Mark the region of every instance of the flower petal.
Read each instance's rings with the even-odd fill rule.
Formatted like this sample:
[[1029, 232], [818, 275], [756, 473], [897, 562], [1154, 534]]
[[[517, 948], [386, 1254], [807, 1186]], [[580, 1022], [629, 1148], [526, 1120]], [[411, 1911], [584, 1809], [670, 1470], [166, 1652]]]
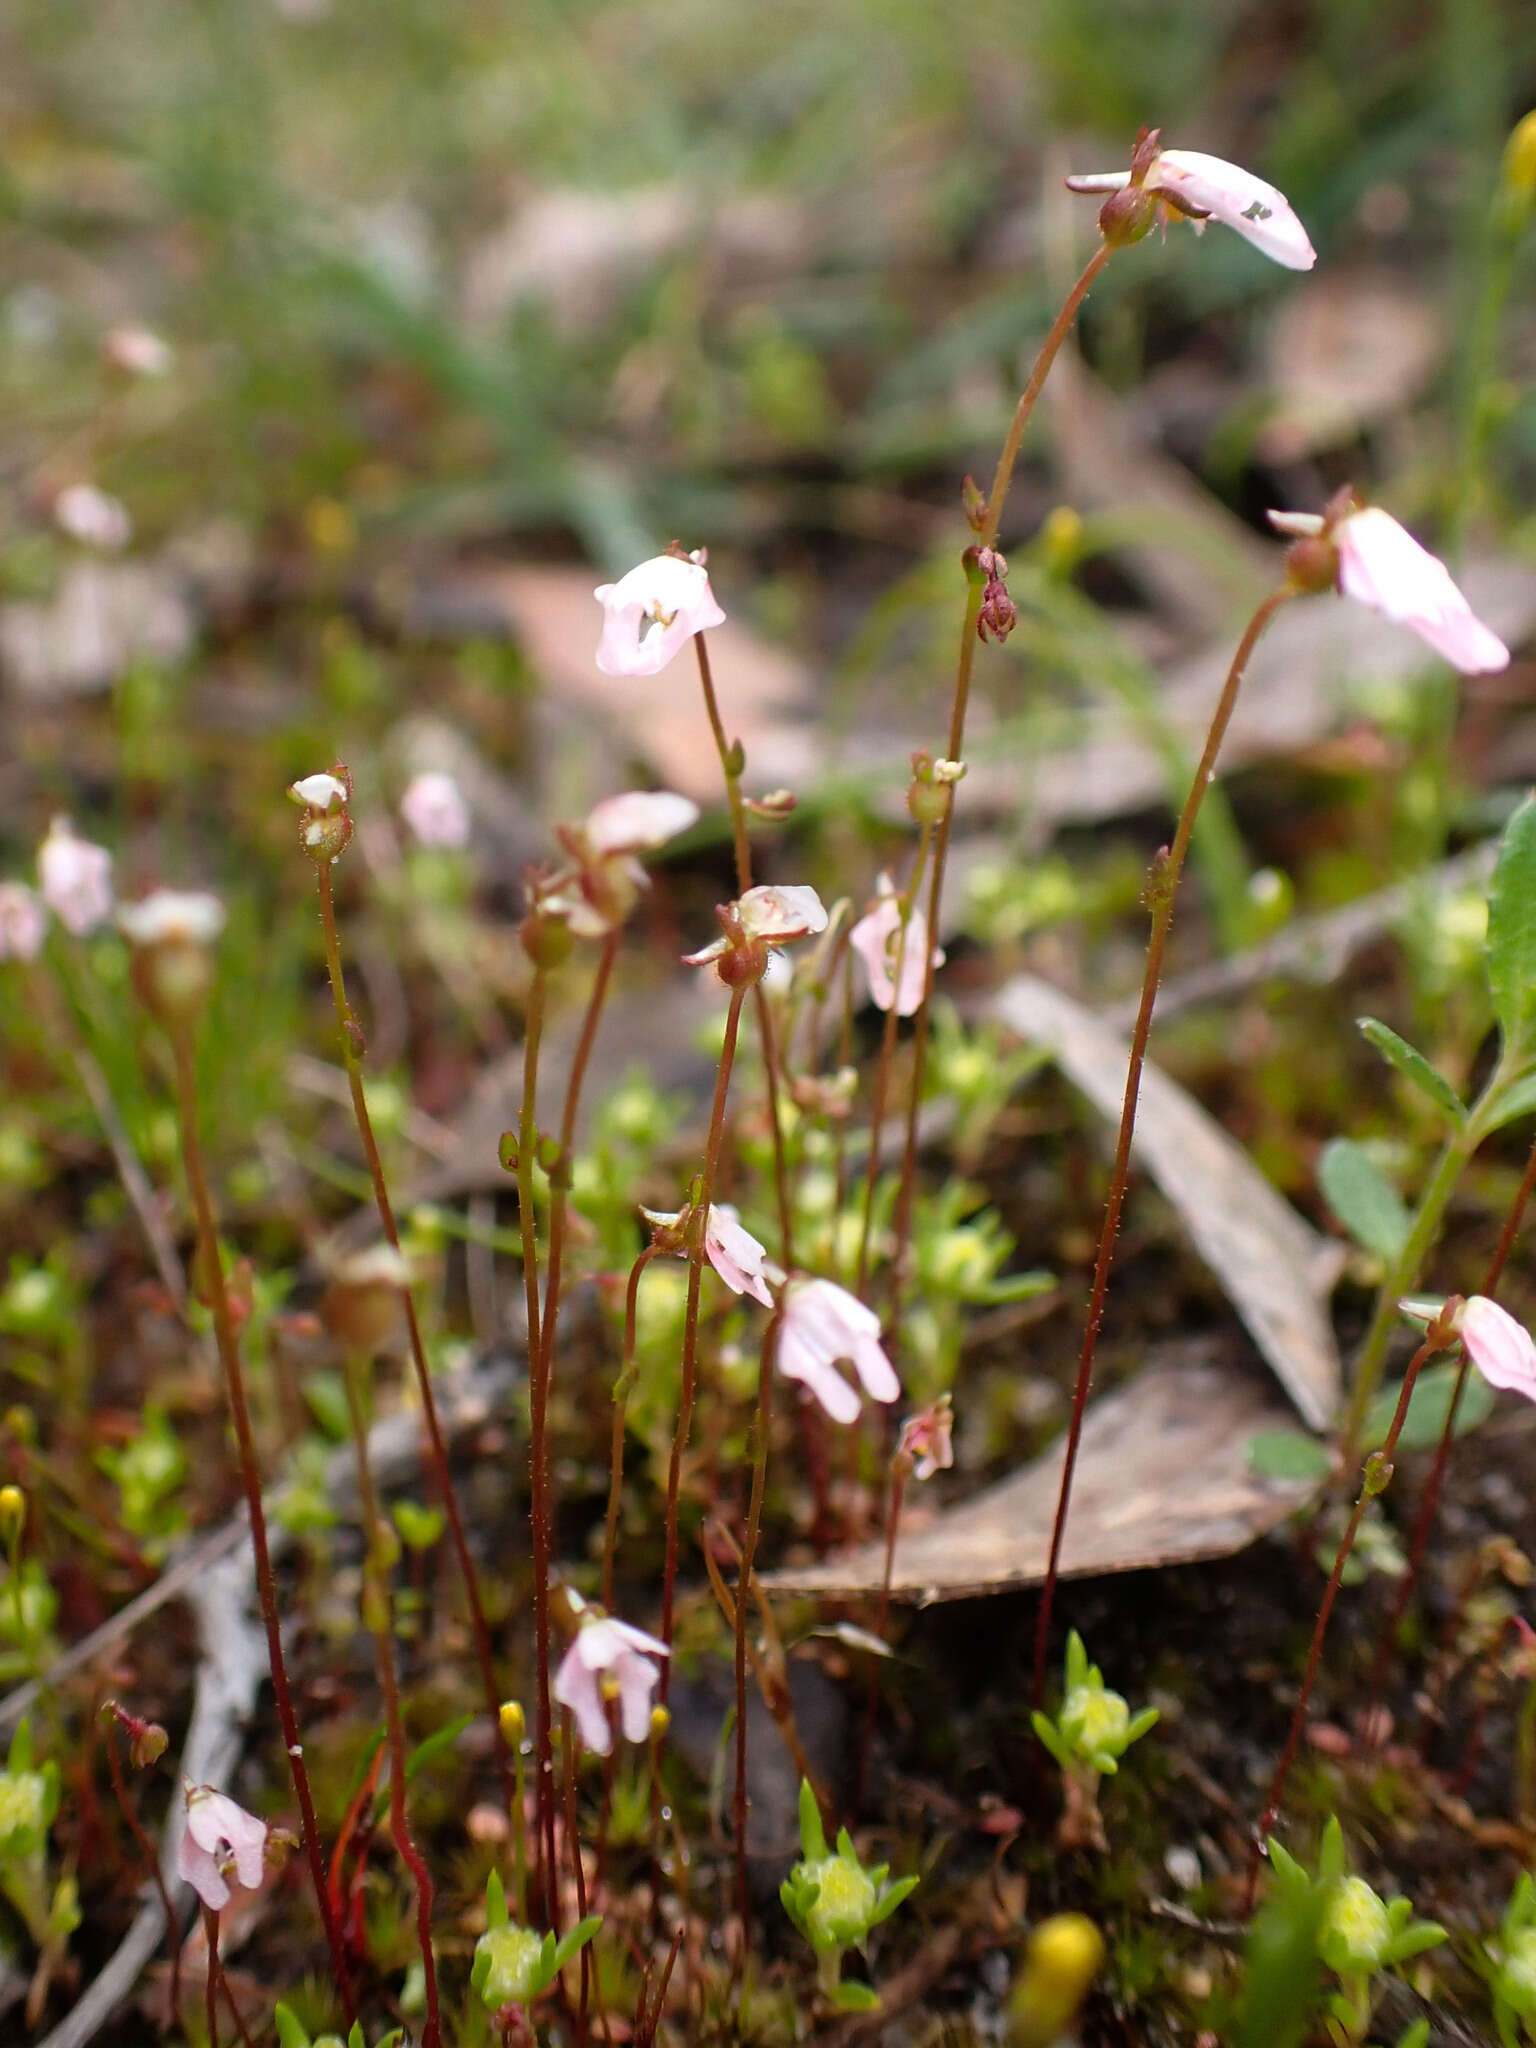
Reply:
[[1147, 176], [1145, 187], [1172, 195], [1182, 203], [1225, 223], [1277, 263], [1294, 270], [1308, 270], [1315, 264], [1316, 254], [1298, 217], [1278, 189], [1243, 168], [1203, 152], [1176, 150], [1161, 150]]

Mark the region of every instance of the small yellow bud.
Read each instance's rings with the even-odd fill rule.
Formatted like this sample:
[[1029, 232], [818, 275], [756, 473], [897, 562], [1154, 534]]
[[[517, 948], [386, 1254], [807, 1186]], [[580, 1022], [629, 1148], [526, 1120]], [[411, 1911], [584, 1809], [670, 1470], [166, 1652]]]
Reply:
[[1502, 182], [1505, 193], [1528, 209], [1536, 199], [1536, 109], [1525, 115], [1516, 125], [1509, 136], [1504, 153], [1502, 167]]
[[1084, 537], [1084, 523], [1079, 513], [1071, 506], [1058, 506], [1049, 513], [1042, 524], [1039, 537], [1047, 567], [1056, 574], [1066, 574], [1076, 567], [1082, 552]]
[[658, 1704], [652, 1708], [650, 1718], [650, 1732], [652, 1740], [659, 1740], [665, 1737], [670, 1727], [670, 1713], [666, 1707]]
[[0, 1540], [9, 1551], [18, 1544], [25, 1527], [27, 1512], [26, 1498], [21, 1488], [13, 1484], [0, 1487]]
[[526, 1733], [526, 1716], [521, 1703], [515, 1699], [504, 1702], [499, 1711], [499, 1723], [501, 1735], [510, 1748], [517, 1749], [523, 1741]]
[[1009, 2032], [1013, 2048], [1045, 2048], [1064, 2032], [1081, 2004], [1104, 1960], [1105, 1946], [1097, 1927], [1082, 1914], [1068, 1913], [1048, 1917], [1035, 1930], [1028, 1943], [1022, 1971], [1009, 2001]]

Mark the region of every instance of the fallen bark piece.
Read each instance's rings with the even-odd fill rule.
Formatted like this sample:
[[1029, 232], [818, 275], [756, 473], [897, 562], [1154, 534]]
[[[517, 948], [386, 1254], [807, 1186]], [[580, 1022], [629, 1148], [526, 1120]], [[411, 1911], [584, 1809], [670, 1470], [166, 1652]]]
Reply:
[[[1220, 1282], [1257, 1345], [1309, 1427], [1326, 1428], [1340, 1398], [1343, 1370], [1325, 1304], [1343, 1263], [1344, 1249], [1315, 1233], [1262, 1176], [1239, 1145], [1176, 1084], [1149, 1062], [1142, 1075], [1132, 1160], [1149, 1170], [1186, 1225], [1197, 1250]], [[1113, 1123], [1121, 1113], [1128, 1056], [1127, 1044], [1084, 1006], [1044, 981], [1021, 974], [999, 991], [991, 1012], [1026, 1041], [1046, 1047], [1069, 1080]]]
[[[1249, 1470], [1248, 1444], [1259, 1431], [1286, 1425], [1289, 1413], [1260, 1382], [1239, 1371], [1188, 1361], [1152, 1365], [1091, 1408], [1085, 1422], [1060, 1567], [1068, 1577], [1110, 1573], [1226, 1556], [1275, 1526], [1311, 1496], [1312, 1482], [1266, 1479]], [[1034, 1463], [908, 1536], [897, 1538], [892, 1581], [892, 1597], [924, 1604], [1040, 1583], [1046, 1573], [1065, 1442], [1058, 1441]], [[800, 1570], [786, 1568], [764, 1579], [769, 1591], [849, 1597], [878, 1591], [884, 1574], [884, 1543], [875, 1542]]]

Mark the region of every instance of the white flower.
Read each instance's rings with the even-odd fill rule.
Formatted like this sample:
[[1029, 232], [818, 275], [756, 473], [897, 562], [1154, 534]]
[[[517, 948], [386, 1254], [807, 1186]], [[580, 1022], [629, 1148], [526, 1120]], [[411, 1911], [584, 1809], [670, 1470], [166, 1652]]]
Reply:
[[112, 912], [112, 857], [107, 849], [75, 836], [68, 819], [59, 815], [54, 820], [37, 853], [39, 888], [43, 901], [75, 937], [82, 936], [104, 922]]
[[457, 850], [467, 846], [471, 824], [468, 807], [456, 781], [451, 775], [440, 771], [423, 771], [414, 776], [400, 798], [399, 809], [404, 822], [421, 845], [436, 849]]
[[343, 807], [347, 801], [347, 789], [345, 783], [331, 773], [315, 773], [300, 779], [289, 786], [288, 793], [292, 801], [302, 807], [324, 813]]
[[158, 378], [167, 374], [175, 361], [173, 351], [161, 337], [142, 325], [126, 324], [111, 328], [103, 338], [102, 351], [108, 362], [126, 374], [146, 378]]
[[724, 623], [726, 617], [714, 598], [703, 564], [664, 554], [641, 563], [616, 583], [599, 586], [594, 593], [606, 613], [596, 657], [597, 668], [611, 675], [650, 676], [662, 671], [694, 634]]
[[[736, 1294], [748, 1294], [769, 1308], [773, 1305], [766, 1281], [784, 1277], [768, 1258], [765, 1248], [740, 1222], [737, 1210], [730, 1204], [710, 1204], [704, 1232], [704, 1255], [723, 1282]], [[681, 1229], [688, 1221], [689, 1211], [657, 1212], [641, 1208], [641, 1212], [656, 1229], [667, 1234], [660, 1247], [686, 1256], [686, 1240]]]
[[628, 1742], [642, 1743], [649, 1734], [652, 1697], [661, 1673], [655, 1660], [668, 1656], [667, 1646], [642, 1631], [612, 1617], [588, 1609], [555, 1675], [554, 1698], [574, 1713], [583, 1743], [596, 1754], [608, 1755], [612, 1745], [606, 1705], [614, 1698], [619, 1701], [622, 1732]]
[[656, 848], [689, 829], [700, 817], [698, 805], [685, 796], [669, 791], [628, 791], [601, 800], [588, 815], [581, 834], [591, 853], [601, 856], [626, 854]]
[[[744, 941], [773, 945], [825, 931], [829, 917], [815, 889], [804, 885], [759, 885], [748, 890], [730, 909]], [[704, 965], [718, 960], [742, 941], [722, 933], [721, 937], [695, 954], [683, 956], [685, 965]]]
[[1340, 591], [1406, 626], [1461, 671], [1469, 673], [1496, 671], [1508, 666], [1509, 650], [1475, 615], [1442, 562], [1422, 547], [1387, 511], [1368, 506], [1345, 516], [1332, 528], [1331, 537], [1338, 551]]
[[186, 1823], [176, 1851], [177, 1875], [192, 1885], [205, 1905], [216, 1912], [227, 1903], [232, 1893], [228, 1879], [232, 1870], [241, 1887], [254, 1891], [264, 1880], [268, 1827], [225, 1795], [206, 1786], [186, 1785]]
[[1456, 1329], [1469, 1356], [1487, 1381], [1497, 1388], [1515, 1391], [1528, 1399], [1536, 1400], [1536, 1344], [1525, 1327], [1488, 1297], [1477, 1295], [1468, 1298], [1460, 1312]]
[[847, 1424], [858, 1418], [860, 1395], [836, 1369], [839, 1360], [851, 1361], [866, 1394], [882, 1403], [894, 1402], [900, 1395], [900, 1383], [879, 1341], [880, 1319], [851, 1293], [827, 1279], [794, 1278], [784, 1289], [776, 1357], [781, 1373], [806, 1385], [833, 1420]]
[[159, 890], [136, 902], [119, 904], [116, 921], [132, 945], [143, 947], [179, 945], [206, 947], [215, 941], [224, 927], [226, 916], [222, 903], [209, 893]]
[[129, 513], [121, 501], [91, 484], [83, 482], [68, 486], [59, 493], [53, 504], [53, 517], [61, 532], [84, 545], [108, 552], [116, 552], [126, 547], [132, 537], [132, 523]]
[[[926, 978], [924, 955], [928, 945], [928, 923], [921, 909], [913, 905], [908, 922], [904, 948], [902, 944], [899, 902], [890, 877], [882, 873], [877, 884], [877, 901], [873, 909], [849, 931], [849, 944], [857, 952], [865, 968], [871, 999], [882, 1012], [894, 1007], [898, 1016], [911, 1016], [921, 1004]], [[942, 947], [932, 947], [932, 967], [942, 966], [945, 956]], [[901, 960], [899, 985], [894, 974], [899, 952]]]
[[32, 960], [41, 949], [46, 931], [47, 914], [43, 904], [37, 895], [23, 884], [12, 882], [0, 882], [0, 960], [11, 959]]
[[1146, 149], [1157, 140], [1151, 135], [1138, 145], [1138, 160], [1131, 171], [1074, 175], [1065, 181], [1074, 191], [1114, 193], [1135, 185], [1162, 198], [1172, 210], [1190, 219], [1199, 230], [1210, 216], [1222, 221], [1277, 263], [1298, 271], [1312, 268], [1317, 258], [1305, 230], [1284, 195], [1257, 175], [1217, 157], [1197, 151]]

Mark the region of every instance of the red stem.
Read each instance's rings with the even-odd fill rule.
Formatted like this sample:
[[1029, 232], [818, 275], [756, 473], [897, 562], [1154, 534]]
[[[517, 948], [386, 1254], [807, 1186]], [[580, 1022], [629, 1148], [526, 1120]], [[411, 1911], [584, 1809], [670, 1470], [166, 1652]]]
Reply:
[[1149, 881], [1153, 915], [1138, 1013], [1131, 1041], [1125, 1090], [1104, 1219], [1099, 1242], [1071, 1412], [1064, 1464], [1036, 1627], [1032, 1692], [1036, 1711], [1043, 1707], [1050, 1623], [1077, 1455], [1118, 1231], [1125, 1200], [1140, 1083], [1168, 935], [1171, 928], [1178, 887], [1190, 841], [1252, 651], [1274, 614], [1293, 593], [1288, 584], [1264, 599], [1250, 619], [1229, 667], [1170, 850], [1155, 862]]
[[150, 1871], [165, 1915], [171, 1967], [170, 2012], [175, 2023], [180, 2024], [180, 2004], [181, 1942], [178, 1922], [155, 1848], [138, 1817], [129, 1795], [118, 1753], [115, 1727], [110, 1721], [106, 1731], [106, 1746], [114, 1791], [120, 1811]]

